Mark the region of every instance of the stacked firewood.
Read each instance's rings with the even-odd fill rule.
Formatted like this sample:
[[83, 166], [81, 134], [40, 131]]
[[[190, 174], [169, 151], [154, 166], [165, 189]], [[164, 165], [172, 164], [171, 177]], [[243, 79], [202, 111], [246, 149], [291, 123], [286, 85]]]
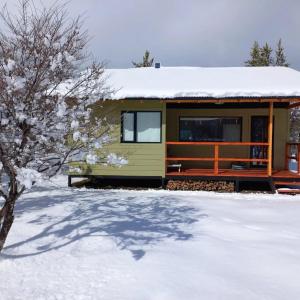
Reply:
[[169, 190], [187, 190], [196, 191], [200, 190], [205, 191], [210, 191], [229, 192], [233, 192], [234, 190], [234, 182], [222, 181], [210, 181], [190, 180], [169, 180], [166, 187]]

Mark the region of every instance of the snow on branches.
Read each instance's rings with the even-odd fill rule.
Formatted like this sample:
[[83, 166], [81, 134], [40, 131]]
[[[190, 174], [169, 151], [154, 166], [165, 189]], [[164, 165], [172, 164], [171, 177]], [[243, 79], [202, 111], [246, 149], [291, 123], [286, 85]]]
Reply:
[[91, 57], [84, 52], [88, 38], [86, 33], [82, 33], [79, 19], [70, 23], [66, 23], [66, 14], [62, 6], [55, 6], [49, 9], [45, 8], [39, 11], [33, 6], [32, 2], [23, 0], [21, 14], [13, 17], [5, 8], [0, 15], [6, 26], [6, 30], [0, 33], [0, 83], [1, 87], [0, 102], [0, 160], [4, 174], [14, 177], [20, 184], [17, 189], [28, 188], [37, 180], [37, 173], [43, 173], [43, 176], [52, 176], [61, 169], [62, 165], [74, 157], [78, 158], [78, 154], [89, 163], [107, 163], [119, 165], [124, 164], [125, 160], [112, 153], [107, 153], [105, 159], [100, 160], [95, 154], [95, 149], [100, 149], [105, 144], [111, 142], [110, 135], [112, 127], [106, 120], [100, 119], [93, 112], [91, 107], [95, 102], [113, 92], [106, 84], [103, 65], [95, 62], [89, 63]]
[[70, 160], [85, 159], [88, 164], [98, 163], [111, 164], [120, 166], [126, 163], [126, 160], [113, 153], [105, 153], [103, 146], [111, 141], [113, 126], [93, 112], [92, 106], [97, 105], [98, 112], [100, 105], [98, 100], [104, 98], [114, 91], [106, 83], [103, 64], [92, 62], [89, 55], [85, 51], [88, 39], [86, 32], [82, 32], [80, 20], [69, 21], [63, 5], [56, 4], [49, 8], [38, 9], [34, 4], [33, 0], [21, 0], [19, 14], [14, 16], [4, 7], [0, 13], [0, 17], [6, 27], [0, 31], [0, 196], [0, 229], [0, 252], [3, 247], [14, 218], [13, 212], [16, 201], [25, 189], [29, 189], [34, 183], [54, 175]]
[[[105, 84], [104, 70], [102, 65], [94, 63], [85, 69], [80, 68], [88, 60], [83, 51], [87, 41], [87, 37], [80, 33], [80, 25], [78, 20], [66, 25], [64, 21], [65, 14], [56, 8], [41, 11], [38, 16], [30, 14], [30, 2], [24, 2], [21, 16], [14, 22], [6, 10], [2, 15], [10, 32], [6, 34], [2, 33], [0, 40], [0, 82], [2, 89], [0, 105], [0, 146], [3, 154], [0, 159], [4, 166], [8, 165], [13, 169], [15, 174], [17, 169], [24, 170], [25, 167], [33, 172], [23, 172], [21, 177], [18, 173], [17, 179], [28, 188], [32, 185], [26, 181], [35, 179], [34, 171], [44, 173], [50, 176], [56, 173], [68, 159], [79, 152], [87, 152], [86, 157], [88, 163], [94, 163], [98, 161], [93, 152], [93, 148], [99, 148], [110, 140], [107, 137], [111, 128], [104, 122], [95, 116], [91, 117], [91, 105], [111, 91]], [[106, 161], [115, 164], [123, 163], [124, 159], [120, 158], [111, 159], [110, 153]]]

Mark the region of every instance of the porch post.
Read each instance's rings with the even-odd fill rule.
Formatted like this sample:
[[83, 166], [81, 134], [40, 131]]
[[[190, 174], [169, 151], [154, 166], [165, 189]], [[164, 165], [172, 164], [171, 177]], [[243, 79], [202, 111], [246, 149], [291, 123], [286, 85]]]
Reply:
[[268, 161], [267, 170], [268, 176], [272, 176], [272, 158], [273, 140], [273, 102], [270, 102], [269, 105], [269, 113], [268, 132]]
[[219, 171], [219, 146], [220, 145], [216, 144], [214, 146], [214, 175], [218, 175]]
[[297, 145], [297, 155], [296, 153], [298, 168], [298, 174], [300, 174], [300, 146], [298, 143]]
[[286, 143], [285, 148], [285, 170], [288, 170], [289, 168], [289, 160], [290, 152], [290, 148], [288, 143]]

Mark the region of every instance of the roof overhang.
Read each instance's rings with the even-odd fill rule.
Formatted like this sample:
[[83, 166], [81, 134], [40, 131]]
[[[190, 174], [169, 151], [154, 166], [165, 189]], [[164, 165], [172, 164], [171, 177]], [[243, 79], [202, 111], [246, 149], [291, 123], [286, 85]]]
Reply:
[[135, 97], [120, 99], [108, 99], [106, 100], [121, 101], [142, 101], [140, 102], [149, 101], [157, 101], [169, 103], [265, 103], [274, 102], [280, 103], [285, 102], [294, 104], [300, 102], [300, 96], [280, 96], [276, 97], [273, 96], [269, 97], [228, 97], [224, 98], [202, 97], [192, 97], [166, 98], [160, 99], [162, 98], [151, 98]]

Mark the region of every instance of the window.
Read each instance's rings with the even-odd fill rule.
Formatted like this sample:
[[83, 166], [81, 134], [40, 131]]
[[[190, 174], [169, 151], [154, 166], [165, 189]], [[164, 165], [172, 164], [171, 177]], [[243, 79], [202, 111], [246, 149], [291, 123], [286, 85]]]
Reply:
[[122, 123], [121, 142], [130, 143], [130, 142], [137, 143], [161, 143], [161, 112], [155, 112], [149, 111], [145, 112], [139, 111], [141, 112], [136, 111], [134, 112], [131, 111], [127, 112], [122, 112]]
[[180, 117], [180, 128], [179, 137], [180, 141], [219, 141], [236, 142], [241, 141], [241, 122], [243, 120], [239, 117], [234, 118], [230, 117]]
[[137, 142], [160, 142], [161, 126], [161, 119], [160, 112], [138, 112], [136, 113], [137, 123]]
[[134, 113], [124, 113], [123, 116], [122, 121], [123, 119], [123, 131], [122, 136], [123, 134], [123, 140], [129, 142], [134, 142]]

